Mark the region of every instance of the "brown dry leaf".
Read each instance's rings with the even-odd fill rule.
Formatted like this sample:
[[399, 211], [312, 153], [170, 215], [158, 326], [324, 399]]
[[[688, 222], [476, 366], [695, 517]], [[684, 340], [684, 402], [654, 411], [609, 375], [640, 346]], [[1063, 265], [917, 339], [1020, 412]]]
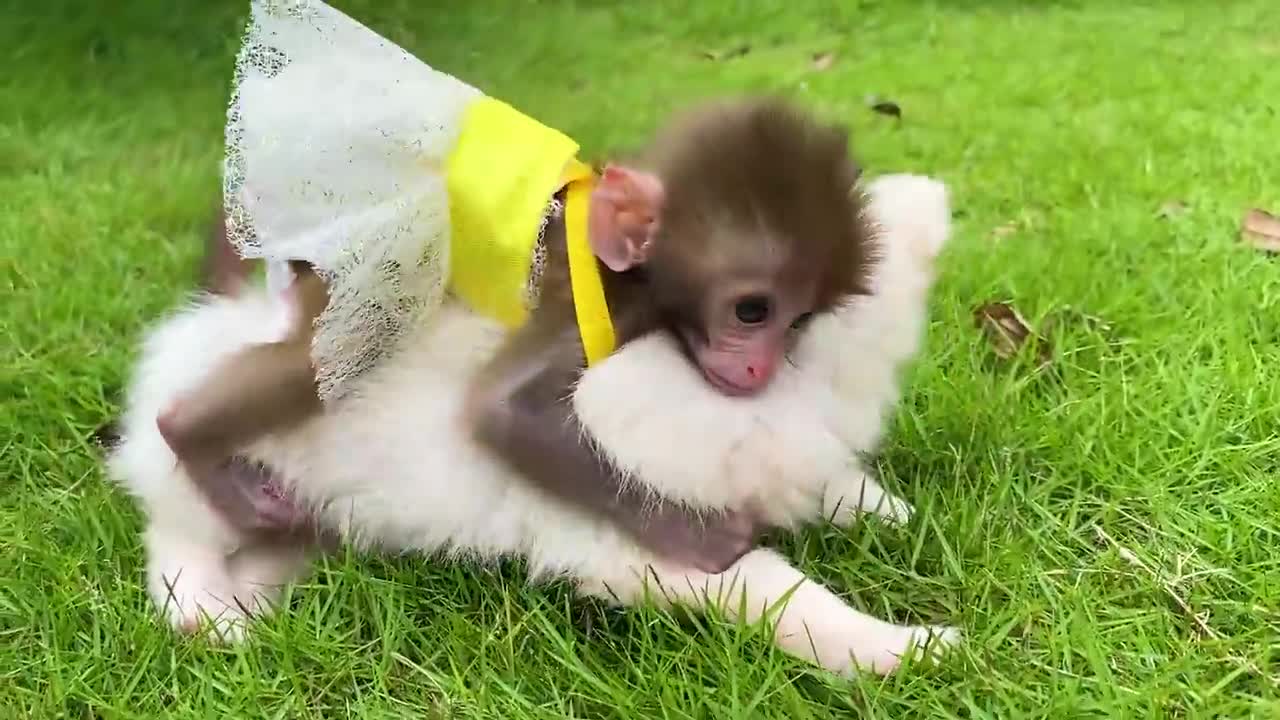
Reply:
[[1250, 209], [1244, 216], [1241, 227], [1241, 232], [1243, 239], [1255, 248], [1269, 253], [1280, 253], [1280, 218], [1267, 212], [1257, 209]]
[[1003, 360], [1013, 358], [1030, 340], [1036, 344], [1040, 361], [1045, 364], [1050, 358], [1049, 344], [1044, 338], [1036, 334], [1021, 315], [1009, 302], [992, 302], [981, 305], [974, 310], [975, 324], [984, 331], [996, 355]]
[[897, 103], [890, 101], [880, 101], [871, 105], [871, 109], [875, 112], [894, 117], [900, 120], [902, 116], [902, 112], [900, 107]]
[[699, 54], [704, 58], [713, 61], [724, 61], [744, 56], [751, 52], [751, 46], [748, 44], [744, 44], [725, 50], [704, 50]]
[[827, 70], [832, 67], [835, 61], [836, 57], [835, 53], [829, 51], [825, 51], [814, 54], [812, 58], [812, 66], [815, 71], [821, 72]]
[[114, 449], [121, 439], [120, 429], [116, 421], [111, 421], [98, 428], [91, 436], [92, 441], [100, 447], [108, 450]]
[[1018, 228], [1018, 224], [1012, 221], [1003, 224], [993, 229], [992, 236], [996, 239], [1002, 239], [1015, 233]]
[[1113, 330], [1112, 324], [1103, 318], [1086, 313], [1068, 305], [1052, 312], [1042, 320], [1040, 331], [1042, 335], [1048, 337], [1058, 326], [1067, 327], [1074, 326], [1081, 327], [1087, 330], [1104, 334], [1110, 334]]
[[1173, 219], [1184, 215], [1189, 209], [1189, 205], [1185, 202], [1178, 200], [1171, 200], [1162, 204], [1157, 212], [1157, 216], [1164, 219]]

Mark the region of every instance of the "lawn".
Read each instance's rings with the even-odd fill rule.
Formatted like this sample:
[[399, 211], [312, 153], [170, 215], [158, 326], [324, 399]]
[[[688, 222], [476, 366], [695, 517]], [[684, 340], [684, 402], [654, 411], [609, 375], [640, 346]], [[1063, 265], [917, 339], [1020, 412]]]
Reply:
[[[317, 717], [563, 718], [1090, 717], [1280, 717], [1280, 438], [1280, 266], [1240, 241], [1239, 220], [1248, 207], [1280, 210], [1280, 15], [1269, 0], [1211, 3], [783, 1], [626, 3], [512, 0], [339, 2], [335, 4], [435, 64], [573, 134], [597, 155], [634, 143], [666, 112], [696, 98], [745, 90], [782, 91], [849, 125], [866, 171], [932, 173], [951, 184], [957, 220], [931, 307], [930, 336], [879, 461], [880, 473], [921, 511], [908, 527], [817, 528], [775, 542], [860, 607], [898, 621], [956, 623], [968, 637], [944, 662], [886, 678], [833, 679], [774, 651], [760, 631], [657, 612], [620, 612], [575, 600], [564, 586], [526, 588], [519, 566], [486, 569], [414, 558], [343, 555], [330, 559], [241, 650], [176, 638], [157, 620], [144, 593], [137, 510], [104, 480], [92, 432], [112, 415], [141, 330], [188, 292], [218, 188], [223, 113], [245, 2], [8, 0], [0, 11], [0, 395], [0, 480], [0, 718]], [[1000, 360], [972, 317], [974, 307], [1008, 300], [1036, 327], [1055, 316], [1046, 351]], [[897, 103], [901, 119], [869, 110], [869, 95]]]

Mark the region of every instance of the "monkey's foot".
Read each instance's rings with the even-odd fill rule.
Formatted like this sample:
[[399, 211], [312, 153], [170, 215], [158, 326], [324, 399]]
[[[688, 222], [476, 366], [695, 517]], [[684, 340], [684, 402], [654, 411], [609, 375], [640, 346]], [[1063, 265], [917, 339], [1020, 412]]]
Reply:
[[850, 527], [862, 513], [871, 513], [892, 524], [906, 524], [915, 512], [910, 504], [887, 491], [865, 471], [856, 468], [852, 473], [828, 484], [824, 494], [822, 510], [823, 517], [840, 527]]

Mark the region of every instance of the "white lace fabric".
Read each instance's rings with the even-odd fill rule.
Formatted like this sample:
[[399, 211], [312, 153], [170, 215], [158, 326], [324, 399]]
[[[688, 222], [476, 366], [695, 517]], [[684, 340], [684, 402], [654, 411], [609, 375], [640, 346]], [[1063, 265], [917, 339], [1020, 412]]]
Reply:
[[548, 250], [546, 244], [546, 232], [550, 223], [562, 220], [564, 208], [563, 202], [558, 197], [552, 197], [545, 210], [539, 226], [539, 232], [535, 245], [525, 286], [524, 300], [527, 307], [531, 309], [538, 305], [542, 288], [542, 281], [548, 258]]
[[229, 237], [244, 257], [265, 259], [275, 280], [289, 259], [309, 261], [329, 285], [330, 302], [317, 321], [313, 352], [321, 398], [328, 402], [340, 398], [351, 380], [387, 356], [412, 324], [425, 321], [443, 299], [448, 281], [450, 236], [449, 205], [442, 168], [457, 138], [461, 116], [480, 91], [434, 69], [342, 13], [316, 0], [253, 0], [251, 20], [237, 62], [234, 91], [228, 112], [224, 189]]

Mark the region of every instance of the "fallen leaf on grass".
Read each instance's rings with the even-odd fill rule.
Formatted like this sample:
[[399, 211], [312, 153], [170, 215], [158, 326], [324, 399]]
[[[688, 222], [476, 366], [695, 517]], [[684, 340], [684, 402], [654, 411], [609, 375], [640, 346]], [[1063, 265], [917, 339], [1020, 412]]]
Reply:
[[891, 101], [883, 101], [875, 103], [871, 107], [872, 110], [877, 113], [894, 117], [900, 120], [902, 116], [902, 112], [898, 104]]
[[826, 70], [832, 67], [836, 58], [835, 53], [828, 51], [815, 53], [812, 58], [812, 66], [814, 70], [821, 72]]
[[984, 331], [996, 355], [1002, 359], [1011, 359], [1029, 342], [1033, 342], [1037, 349], [1037, 355], [1042, 364], [1050, 360], [1051, 354], [1048, 341], [1034, 331], [1016, 309], [1011, 304], [1004, 302], [992, 302], [981, 305], [974, 310], [975, 324]]
[[1164, 219], [1173, 219], [1184, 215], [1189, 209], [1188, 203], [1178, 200], [1171, 200], [1162, 204], [1157, 212], [1157, 216]]
[[700, 53], [702, 57], [709, 60], [719, 62], [747, 55], [751, 50], [750, 44], [743, 44], [726, 50], [705, 50]]
[[876, 95], [871, 95], [866, 97], [865, 103], [873, 112], [894, 117], [901, 120], [902, 113], [900, 106], [895, 102], [880, 97]]
[[1250, 209], [1244, 216], [1241, 227], [1242, 238], [1256, 249], [1272, 253], [1280, 253], [1280, 218], [1267, 212], [1257, 209]]
[[90, 437], [101, 448], [108, 450], [114, 449], [121, 439], [120, 429], [116, 421], [111, 421], [98, 428]]
[[111, 51], [111, 45], [106, 38], [100, 37], [96, 37], [89, 43], [89, 59], [92, 61], [97, 61], [106, 57]]
[[1052, 312], [1041, 322], [1041, 333], [1048, 338], [1058, 326], [1067, 327], [1074, 325], [1081, 326], [1090, 331], [1108, 334], [1112, 332], [1113, 328], [1112, 324], [1103, 318], [1086, 313], [1068, 305]]
[[1017, 222], [1007, 222], [993, 229], [991, 235], [997, 239], [1002, 239], [1011, 235], [1017, 231], [1018, 227]]

